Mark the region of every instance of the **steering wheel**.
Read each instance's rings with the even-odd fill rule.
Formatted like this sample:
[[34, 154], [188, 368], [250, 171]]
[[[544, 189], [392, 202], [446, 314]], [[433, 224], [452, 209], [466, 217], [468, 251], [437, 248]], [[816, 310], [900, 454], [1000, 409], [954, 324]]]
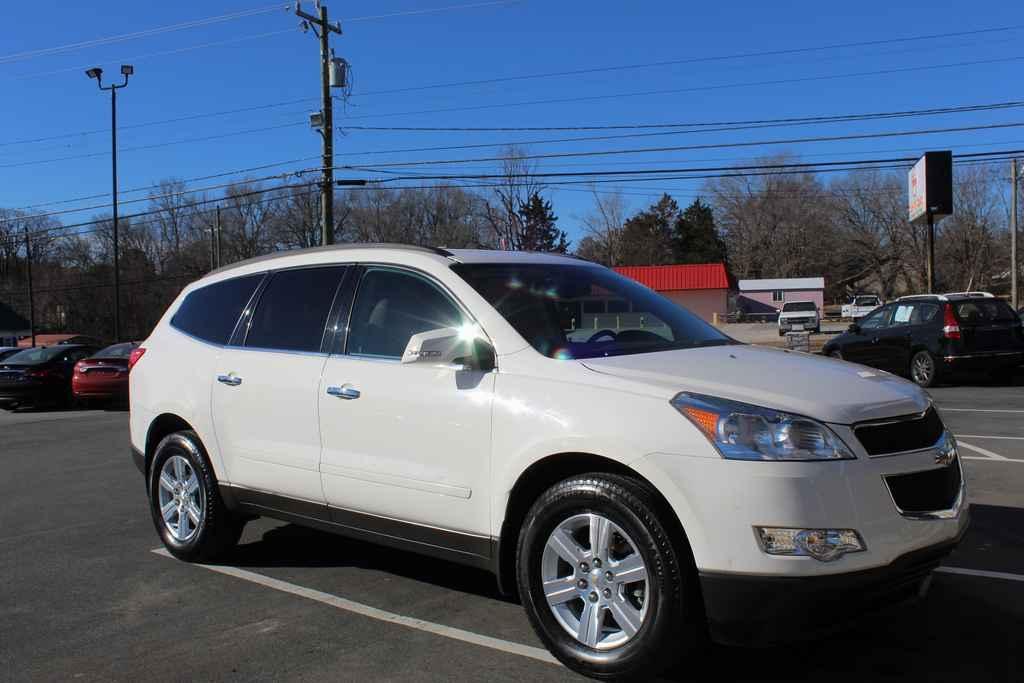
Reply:
[[606, 336], [610, 337], [612, 341], [616, 340], [618, 335], [615, 331], [608, 329], [603, 329], [596, 332], [588, 338], [587, 343], [592, 343], [596, 341], [602, 337]]

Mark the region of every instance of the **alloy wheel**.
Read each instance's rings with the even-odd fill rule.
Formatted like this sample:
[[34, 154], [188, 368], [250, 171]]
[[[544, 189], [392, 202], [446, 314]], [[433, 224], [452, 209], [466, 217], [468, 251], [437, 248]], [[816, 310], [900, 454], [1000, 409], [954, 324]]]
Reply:
[[562, 522], [551, 532], [544, 549], [541, 563], [542, 585], [546, 600], [556, 620], [567, 633], [584, 645], [599, 650], [610, 650], [621, 646], [633, 638], [641, 628], [647, 615], [648, 571], [636, 544], [618, 525], [600, 514], [586, 513], [572, 516]]
[[934, 371], [934, 365], [930, 356], [926, 353], [919, 353], [913, 358], [911, 373], [915, 382], [921, 385], [927, 386], [932, 379]]
[[163, 463], [159, 477], [159, 505], [164, 524], [176, 541], [185, 542], [197, 534], [202, 525], [205, 513], [205, 495], [197, 473], [185, 456], [173, 455]]

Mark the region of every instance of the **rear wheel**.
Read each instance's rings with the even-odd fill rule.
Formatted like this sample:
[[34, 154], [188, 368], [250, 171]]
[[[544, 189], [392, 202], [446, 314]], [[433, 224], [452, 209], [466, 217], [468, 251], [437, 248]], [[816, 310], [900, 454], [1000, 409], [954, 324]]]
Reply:
[[912, 380], [921, 387], [928, 387], [933, 386], [936, 380], [937, 372], [937, 366], [935, 360], [927, 350], [921, 350], [914, 354], [911, 360], [910, 369], [910, 375]]
[[701, 643], [703, 616], [690, 558], [678, 552], [652, 504], [652, 492], [635, 479], [607, 474], [590, 474], [564, 480], [541, 495], [528, 513], [520, 535], [517, 553], [517, 577], [519, 590], [532, 625], [549, 650], [566, 666], [585, 675], [603, 679], [640, 679], [655, 675]]
[[191, 431], [181, 431], [165, 437], [157, 447], [149, 473], [149, 490], [151, 514], [157, 530], [167, 550], [177, 558], [187, 561], [204, 561], [213, 559], [235, 546], [246, 522], [230, 513], [221, 499], [215, 476], [197, 435]]

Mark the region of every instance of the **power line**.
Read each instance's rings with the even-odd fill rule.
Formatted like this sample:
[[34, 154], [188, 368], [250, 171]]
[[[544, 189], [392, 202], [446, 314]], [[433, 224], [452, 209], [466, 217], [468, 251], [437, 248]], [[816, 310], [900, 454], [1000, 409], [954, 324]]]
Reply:
[[[239, 193], [235, 193], [225, 197], [205, 199], [179, 205], [175, 209], [182, 209], [211, 204], [229, 202], [235, 199], [271, 192], [282, 191], [298, 188], [308, 188], [311, 183], [297, 183], [299, 184], [282, 185], [266, 188], [262, 188]], [[95, 225], [110, 220], [105, 217], [98, 219], [71, 224], [56, 226], [28, 233], [30, 237], [38, 236], [71, 229]], [[167, 213], [165, 208], [123, 215], [122, 218], [129, 219]], [[89, 231], [84, 231], [76, 234], [84, 234]], [[159, 222], [155, 220], [150, 223]]]
[[[990, 110], [976, 107], [926, 110], [898, 113], [865, 114], [768, 120], [744, 125], [738, 124], [721, 124], [721, 127], [699, 128], [650, 132], [518, 141], [506, 141], [491, 143], [475, 143], [471, 144], [352, 152], [351, 155], [373, 155], [399, 153], [411, 153], [429, 151], [446, 151], [514, 146], [519, 145], [535, 145], [614, 140], [714, 132], [725, 132], [806, 125], [813, 125], [842, 122], [853, 122], [911, 117], [921, 115], [932, 115]], [[1024, 107], [1024, 102], [1016, 102], [1013, 107]], [[1011, 108], [1001, 106], [992, 106], [992, 109]], [[714, 124], [693, 124], [697, 126], [705, 126]]]
[[[208, 42], [196, 45], [135, 55], [115, 60], [107, 60], [102, 62], [97, 66], [103, 66], [137, 62], [156, 57], [180, 54], [196, 50], [266, 38], [295, 32], [294, 28], [278, 30]], [[98, 65], [94, 62], [89, 64], [18, 75], [8, 77], [15, 80], [23, 80], [83, 70]]]
[[[471, 179], [504, 179], [520, 177], [540, 178], [551, 177], [610, 176], [627, 176], [675, 173], [695, 173], [729, 171], [742, 171], [760, 169], [805, 169], [801, 172], [811, 172], [807, 169], [834, 167], [848, 167], [840, 170], [849, 170], [867, 164], [903, 164], [916, 161], [919, 157], [901, 157], [897, 158], [855, 160], [849, 161], [780, 163], [743, 166], [655, 169], [599, 171], [545, 172], [474, 174], [464, 174], [400, 176], [374, 181], [378, 182], [395, 182], [403, 180], [448, 180]], [[1008, 150], [1010, 151], [984, 152], [954, 155], [954, 158], [970, 158], [1003, 156], [1021, 154], [1024, 150]]]
[[994, 103], [961, 105], [954, 105], [925, 109], [830, 115], [817, 115], [768, 119], [731, 120], [708, 122], [687, 122], [559, 126], [458, 127], [422, 126], [340, 126], [340, 130], [422, 132], [539, 132], [658, 129], [786, 123], [803, 123], [896, 118], [1017, 108], [1024, 105], [1024, 101], [1008, 101]]
[[403, 93], [454, 87], [485, 85], [525, 80], [584, 75], [588, 74], [713, 62], [753, 58], [802, 54], [859, 47], [867, 47], [898, 43], [941, 40], [951, 38], [1014, 31], [1022, 29], [1024, 25], [1012, 25], [975, 30], [844, 43], [739, 53], [658, 61], [652, 62], [598, 67], [471, 80], [357, 93], [353, 96], [362, 96]]
[[[121, 147], [117, 153], [148, 150], [183, 144], [189, 144], [197, 142], [204, 142], [242, 135], [307, 125], [307, 122], [302, 121], [228, 132], [206, 136], [196, 137], [179, 140], [129, 147]], [[90, 158], [109, 156], [110, 152], [95, 152], [54, 158], [25, 161], [6, 164], [0, 164], [0, 168], [15, 168]]]
[[467, 4], [453, 5], [415, 10], [400, 11], [383, 14], [349, 18], [341, 20], [349, 23], [353, 22], [422, 15], [457, 10], [470, 9], [511, 4], [521, 1], [519, 0], [493, 0], [495, 1], [469, 3]]
[[692, 92], [697, 92], [788, 84], [818, 82], [870, 76], [889, 75], [1002, 63], [1006, 63], [1024, 60], [1024, 56], [957, 62], [837, 74], [723, 84], [596, 95], [508, 102], [401, 112], [390, 112], [349, 116], [350, 119], [376, 118], [483, 110], [513, 107], [569, 103]]
[[[963, 132], [1024, 127], [1024, 122], [1009, 123], [906, 131], [896, 131], [784, 139], [662, 147], [650, 147], [619, 150], [603, 150], [580, 152], [567, 152], [519, 155], [514, 158], [524, 160], [603, 156], [660, 152], [764, 146], [771, 145], [829, 142]], [[507, 157], [498, 156], [464, 159], [424, 160], [362, 165], [369, 168], [379, 168], [451, 164], [481, 162], [503, 162]], [[361, 153], [351, 153], [344, 156], [355, 156]]]
[[[187, 195], [217, 189], [221, 189], [238, 185], [238, 181], [202, 187], [190, 188], [179, 191], [170, 192], [133, 199], [119, 201], [119, 205], [142, 202]], [[0, 225], [20, 221], [106, 208], [110, 206], [110, 202], [102, 204], [59, 210], [36, 214], [22, 216], [6, 219], [0, 219]], [[247, 179], [243, 182], [253, 183], [276, 179], [280, 179], [290, 174], [284, 173], [257, 178]]]
[[287, 5], [278, 3], [274, 5], [229, 13], [221, 15], [122, 34], [51, 47], [15, 53], [0, 57], [0, 65], [16, 62], [38, 57], [59, 54], [75, 50], [95, 47], [173, 32], [215, 24], [286, 9]]
[[[306, 157], [279, 162], [274, 162], [246, 168], [238, 169], [208, 175], [182, 179], [170, 178], [168, 180], [186, 183], [190, 182], [208, 180], [260, 170], [320, 159], [320, 154]], [[102, 193], [61, 200], [42, 202], [21, 207], [17, 210], [24, 210], [43, 206], [58, 205], [100, 198], [108, 197], [110, 192]], [[120, 190], [119, 194], [127, 194], [144, 191], [150, 191], [160, 186], [157, 182], [126, 190]], [[237, 182], [250, 182], [249, 178]]]

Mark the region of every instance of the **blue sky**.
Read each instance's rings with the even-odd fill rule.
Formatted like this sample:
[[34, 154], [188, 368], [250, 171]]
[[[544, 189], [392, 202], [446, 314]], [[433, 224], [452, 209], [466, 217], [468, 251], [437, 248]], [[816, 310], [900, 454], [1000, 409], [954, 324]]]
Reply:
[[[1019, 100], [1024, 57], [1024, 4], [1002, 0], [827, 3], [815, 2], [548, 2], [529, 0], [417, 14], [411, 11], [471, 4], [472, 0], [388, 0], [376, 3], [328, 2], [346, 32], [332, 44], [354, 67], [354, 90], [348, 105], [335, 107], [336, 125], [405, 126], [549, 126], [717, 121], [899, 110]], [[304, 122], [318, 106], [317, 40], [298, 31], [298, 19], [283, 9], [147, 37], [27, 57], [23, 53], [271, 6], [258, 0], [151, 2], [54, 0], [48, 3], [7, 3], [0, 33], [0, 77], [4, 92], [0, 115], [0, 207], [19, 207], [109, 191], [109, 98], [84, 76], [84, 68], [98, 63], [113, 78], [121, 61], [134, 63], [136, 74], [119, 96], [120, 186], [127, 191], [170, 177], [189, 178], [318, 155], [320, 141]], [[761, 155], [788, 151], [812, 161], [912, 155], [930, 148], [960, 152], [1024, 148], [1024, 128], [924, 136], [560, 159], [538, 162], [541, 170], [613, 169], [734, 164]], [[527, 146], [531, 154], [781, 139], [1024, 121], [1024, 109], [908, 119]], [[426, 133], [353, 131], [336, 137], [337, 164], [386, 163], [493, 156], [493, 149], [359, 155], [383, 150], [572, 137], [564, 133]], [[390, 93], [380, 91], [516, 76], [1011, 27], [1021, 28], [945, 38], [781, 55], [707, 60], [681, 64]], [[592, 199], [582, 186], [549, 189], [562, 226], [575, 239]], [[671, 188], [683, 205], [700, 189], [701, 180], [621, 184], [633, 209]], [[169, 124], [133, 126], [174, 118], [305, 99], [310, 101]], [[480, 162], [412, 170], [492, 172], [495, 164]], [[275, 129], [133, 151], [128, 149], [268, 127]], [[315, 166], [309, 160], [252, 173], [257, 176]], [[25, 140], [98, 130], [103, 132], [23, 144]], [[61, 216], [65, 223], [90, 219], [98, 210]], [[919, 67], [917, 71], [859, 76], [849, 74]], [[513, 106], [524, 101], [588, 99]], [[963, 62], [986, 63], [944, 68], [931, 67]], [[635, 95], [653, 90], [678, 92]]]

